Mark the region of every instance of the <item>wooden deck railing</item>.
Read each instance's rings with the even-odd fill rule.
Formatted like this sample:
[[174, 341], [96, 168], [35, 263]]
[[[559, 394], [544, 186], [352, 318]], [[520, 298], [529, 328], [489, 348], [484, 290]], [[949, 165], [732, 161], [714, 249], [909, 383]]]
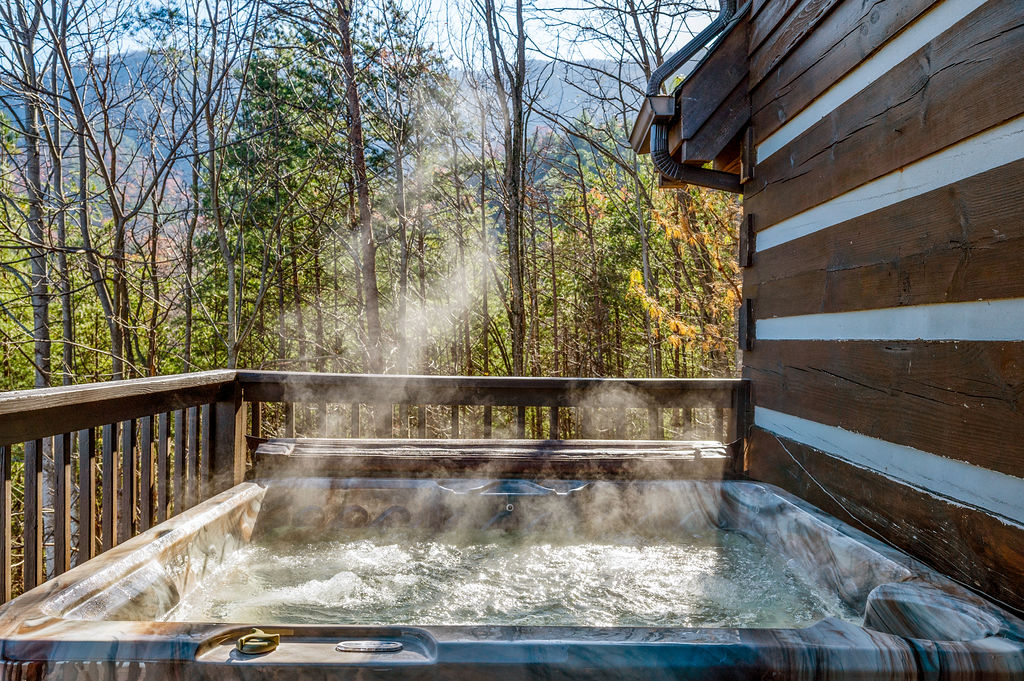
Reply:
[[737, 379], [593, 379], [391, 376], [245, 371], [211, 371], [183, 375], [0, 393], [0, 603], [244, 479], [248, 448], [267, 436], [392, 437], [491, 437], [655, 439], [693, 437], [731, 441], [743, 438], [748, 420], [747, 383]]

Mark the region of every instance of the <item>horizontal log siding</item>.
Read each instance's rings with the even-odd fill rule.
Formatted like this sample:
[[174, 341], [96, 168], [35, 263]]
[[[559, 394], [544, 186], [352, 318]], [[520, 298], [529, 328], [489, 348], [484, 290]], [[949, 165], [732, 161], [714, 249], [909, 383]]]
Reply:
[[1024, 461], [1020, 443], [1024, 443], [1024, 419], [1021, 415], [1024, 393], [1024, 343], [955, 342], [793, 341], [758, 342], [754, 351], [745, 354], [745, 373], [753, 382], [756, 405], [1024, 478]]
[[[755, 143], [762, 141], [870, 55], [882, 44], [935, 4], [939, 0], [881, 0], [867, 4], [860, 0], [841, 0], [824, 20], [814, 25], [816, 29], [805, 34], [802, 41], [778, 60], [771, 43], [760, 50], [751, 42], [751, 64], [764, 64], [764, 70], [751, 68], [751, 87], [752, 119]], [[753, 32], [758, 30], [760, 19], [754, 19]]]
[[[744, 297], [752, 299], [755, 320], [826, 314], [817, 321], [831, 323], [827, 314], [1024, 298], [1024, 162], [1018, 146], [939, 179], [914, 185], [913, 164], [1018, 119], [1024, 112], [1024, 20], [1018, 0], [990, 0], [881, 75], [798, 135], [793, 127], [766, 148], [796, 136], [754, 167], [753, 180], [746, 185], [744, 208], [758, 234], [787, 219], [769, 238], [763, 238], [744, 277]], [[835, 428], [882, 441], [856, 440], [868, 453], [909, 459], [843, 456], [842, 446], [833, 442], [831, 454], [754, 426], [745, 460], [749, 475], [786, 488], [847, 521], [906, 550], [948, 574], [1016, 608], [1024, 610], [1024, 526], [1000, 511], [998, 502], [958, 487], [957, 470], [975, 482], [995, 479], [1024, 496], [1024, 320], [1020, 337], [1004, 341], [932, 341], [901, 337], [898, 327], [886, 333], [899, 340], [845, 340], [856, 328], [822, 336], [836, 340], [793, 340], [798, 330], [783, 326], [778, 340], [757, 339], [743, 357], [744, 376], [751, 381], [752, 401], [771, 428], [768, 409], [802, 419], [807, 432], [779, 430], [826, 449]], [[749, 47], [753, 139], [760, 144], [856, 68], [937, 10], [970, 11], [955, 0], [801, 0], [768, 3], [753, 12]], [[885, 176], [922, 189], [844, 213], [817, 214], [863, 194], [857, 188]], [[932, 478], [900, 463], [922, 459], [939, 474]], [[817, 222], [798, 230], [785, 226], [813, 219]], [[900, 465], [916, 474], [897, 480]]]
[[1024, 161], [1014, 162], [756, 254], [754, 267], [746, 272], [747, 297], [757, 298], [756, 316], [761, 318], [1003, 298], [1024, 297], [1024, 276], [1009, 276], [1008, 263], [1024, 262]]
[[899, 483], [873, 472], [851, 465], [813, 449], [754, 427], [751, 437], [750, 474], [758, 479], [781, 486], [856, 527], [897, 546], [954, 578], [1018, 610], [1024, 609], [1024, 544], [1021, 527], [1007, 523], [988, 514]]
[[[746, 208], [758, 217], [757, 226], [760, 230], [1003, 122], [1018, 117], [1024, 106], [1024, 18], [1019, 11], [1019, 0], [992, 0], [847, 101], [780, 151], [758, 164], [755, 178], [744, 187]], [[770, 198], [759, 195], [768, 184], [774, 185]]]

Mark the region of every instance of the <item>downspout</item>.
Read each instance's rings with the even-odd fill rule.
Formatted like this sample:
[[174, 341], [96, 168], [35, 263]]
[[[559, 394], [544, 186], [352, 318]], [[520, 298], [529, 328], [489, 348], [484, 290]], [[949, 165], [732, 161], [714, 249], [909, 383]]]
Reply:
[[[671, 120], [665, 117], [656, 117], [651, 126], [650, 151], [652, 160], [657, 170], [666, 177], [686, 183], [713, 188], [733, 193], [742, 193], [742, 186], [738, 175], [683, 164], [676, 161], [670, 153], [668, 140]], [[646, 95], [648, 99], [658, 96], [665, 80], [675, 72], [728, 26], [736, 12], [736, 0], [721, 0], [719, 14], [711, 23], [686, 45], [663, 62], [654, 72], [649, 80]]]

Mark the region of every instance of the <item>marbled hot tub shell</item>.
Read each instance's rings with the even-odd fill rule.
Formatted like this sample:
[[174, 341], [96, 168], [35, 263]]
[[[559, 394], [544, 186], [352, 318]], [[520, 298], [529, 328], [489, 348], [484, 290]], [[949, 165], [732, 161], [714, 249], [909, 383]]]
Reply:
[[[687, 480], [605, 481], [320, 477], [280, 476], [243, 483], [25, 594], [0, 610], [4, 678], [177, 679], [263, 678], [522, 679], [768, 679], [1024, 679], [1024, 630], [1022, 622], [912, 559], [774, 487], [756, 482]], [[813, 589], [832, 596], [852, 616], [824, 618], [801, 628], [720, 628], [645, 626], [522, 626], [468, 622], [445, 626], [413, 621], [383, 624], [172, 621], [175, 609], [251, 542], [343, 541], [352, 526], [368, 526], [383, 517], [387, 524], [410, 526], [427, 535], [460, 527], [491, 528], [497, 516], [506, 531], [529, 533], [541, 518], [556, 518], [555, 527], [584, 536], [641, 528], [648, 534], [699, 534], [709, 528], [735, 533], [779, 557]], [[281, 635], [281, 646], [269, 654], [243, 657], [234, 650], [234, 641], [255, 626]], [[335, 652], [339, 640], [394, 640], [404, 644], [401, 653]]]

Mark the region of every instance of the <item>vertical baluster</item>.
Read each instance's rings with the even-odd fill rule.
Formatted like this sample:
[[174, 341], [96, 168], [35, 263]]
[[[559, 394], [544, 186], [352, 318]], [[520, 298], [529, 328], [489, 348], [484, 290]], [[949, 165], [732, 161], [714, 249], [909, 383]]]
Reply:
[[648, 407], [648, 438], [652, 440], [659, 440], [663, 438], [662, 415], [661, 409], [657, 407]]
[[43, 491], [43, 439], [26, 442], [24, 461], [25, 476], [23, 528], [24, 554], [23, 575], [24, 587], [26, 591], [42, 583], [45, 578], [43, 543], [43, 511], [42, 507]]
[[357, 402], [353, 402], [350, 406], [350, 438], [360, 438], [360, 404]]
[[96, 506], [95, 501], [96, 479], [96, 431], [92, 428], [82, 430], [78, 432], [79, 446], [79, 473], [78, 477], [79, 497], [79, 532], [78, 537], [76, 565], [80, 565], [95, 555], [96, 545], [95, 537], [96, 523]]
[[456, 404], [451, 406], [451, 438], [456, 439], [460, 437], [460, 406]]
[[592, 409], [585, 407], [577, 407], [579, 422], [579, 437], [582, 439], [589, 439], [593, 437], [591, 421], [592, 421]]
[[615, 408], [614, 415], [615, 421], [614, 430], [615, 438], [620, 439], [626, 439], [627, 431], [627, 413], [626, 408]]
[[483, 437], [487, 439], [492, 438], [493, 412], [491, 404], [484, 407], [483, 426]]
[[117, 516], [116, 475], [117, 464], [115, 459], [117, 434], [118, 430], [117, 424], [108, 424], [102, 427], [102, 456], [101, 460], [102, 470], [101, 493], [101, 542], [102, 550], [106, 551], [114, 546], [114, 528]]
[[526, 406], [520, 406], [516, 408], [516, 437], [520, 439], [525, 438], [526, 430]]
[[316, 427], [316, 437], [322, 438], [327, 437], [327, 404], [322, 402], [315, 405]]
[[133, 419], [122, 422], [121, 443], [121, 463], [119, 513], [119, 518], [117, 524], [117, 543], [122, 543], [133, 536], [135, 523], [135, 487], [137, 477], [135, 459], [135, 442], [137, 431], [136, 421]]
[[263, 438], [263, 402], [252, 402], [251, 405], [252, 409], [251, 414], [251, 433], [254, 438]]
[[293, 402], [286, 402], [284, 408], [285, 437], [290, 438], [295, 438], [295, 407]]
[[411, 419], [410, 407], [408, 403], [402, 403], [399, 408], [399, 430], [398, 437], [408, 437], [410, 433], [410, 417]]
[[427, 409], [425, 405], [419, 405], [417, 412], [417, 430], [419, 438], [425, 439], [427, 435]]
[[8, 445], [0, 447], [0, 602], [5, 602], [11, 599], [11, 580], [12, 510], [12, 489], [11, 466], [12, 448]]
[[163, 413], [158, 416], [157, 468], [156, 472], [157, 482], [157, 506], [156, 510], [157, 522], [163, 522], [169, 516], [169, 494], [170, 462], [168, 449], [170, 436], [170, 413]]
[[198, 489], [197, 479], [198, 475], [199, 440], [199, 411], [197, 407], [192, 407], [187, 410], [188, 443], [185, 453], [185, 467], [186, 471], [185, 482], [185, 496], [183, 510], [195, 506]]
[[54, 458], [55, 494], [53, 500], [54, 519], [53, 526], [54, 560], [53, 575], [58, 576], [67, 570], [70, 565], [71, 551], [71, 514], [72, 438], [70, 433], [54, 436]]
[[145, 416], [140, 421], [139, 450], [140, 454], [139, 463], [139, 532], [145, 531], [152, 526], [153, 514], [153, 434], [154, 416]]
[[201, 421], [201, 453], [198, 464], [198, 494], [197, 503], [206, 499], [210, 494], [211, 484], [213, 475], [212, 462], [212, 451], [211, 406], [207, 404], [202, 406], [200, 411]]
[[560, 439], [559, 407], [556, 405], [552, 405], [549, 409], [549, 439], [554, 440]]
[[179, 514], [184, 508], [186, 476], [185, 457], [187, 442], [187, 419], [185, 410], [175, 410], [174, 415], [173, 496], [173, 514]]
[[378, 403], [372, 406], [373, 416], [373, 424], [374, 436], [377, 438], [389, 438], [393, 436], [393, 404], [388, 404]]

